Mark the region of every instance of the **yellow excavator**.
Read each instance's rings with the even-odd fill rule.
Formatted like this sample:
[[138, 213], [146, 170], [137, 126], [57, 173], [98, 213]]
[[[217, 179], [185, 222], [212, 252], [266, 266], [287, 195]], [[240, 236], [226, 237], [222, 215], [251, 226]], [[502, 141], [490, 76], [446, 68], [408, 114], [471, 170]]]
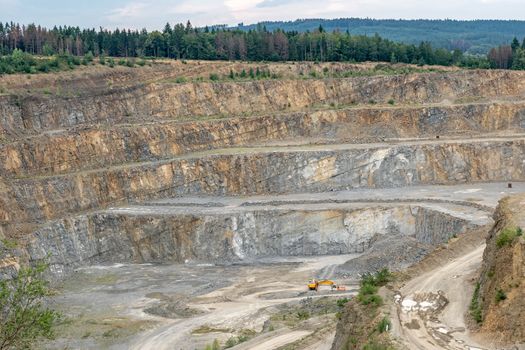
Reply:
[[337, 286], [335, 282], [331, 280], [317, 280], [313, 279], [309, 281], [307, 285], [309, 290], [313, 290], [317, 291], [320, 285], [321, 286], [330, 286], [332, 290], [333, 289], [337, 289]]

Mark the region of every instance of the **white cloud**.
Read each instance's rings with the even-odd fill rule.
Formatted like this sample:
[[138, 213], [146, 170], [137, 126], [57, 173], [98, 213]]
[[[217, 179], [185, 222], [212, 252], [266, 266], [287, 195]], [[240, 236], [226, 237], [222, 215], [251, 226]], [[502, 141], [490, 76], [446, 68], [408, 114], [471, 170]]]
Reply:
[[[506, 19], [525, 19], [525, 14], [516, 10], [516, 5], [521, 4], [524, 0], [391, 0], [268, 0], [180, 0], [176, 2], [172, 0], [133, 0], [124, 5], [110, 10], [104, 18], [108, 23], [108, 27], [120, 26], [139, 28], [159, 29], [167, 22], [174, 23], [189, 20], [195, 25], [199, 26], [217, 24], [253, 23], [270, 20], [292, 20], [300, 18], [322, 17], [327, 18], [350, 17], [389, 18], [444, 18], [467, 19], [483, 18]], [[1, 3], [15, 0], [0, 0]]]
[[184, 23], [189, 19], [195, 26], [202, 26], [210, 24], [225, 24], [236, 23], [235, 17], [231, 14], [232, 12], [222, 1], [204, 0], [199, 1], [185, 0], [175, 2], [171, 0], [140, 0], [136, 1], [132, 1], [120, 7], [114, 8], [107, 12], [105, 18], [108, 28], [122, 27], [139, 29], [145, 27], [149, 29], [161, 29], [165, 23]]
[[106, 18], [113, 22], [120, 22], [128, 20], [142, 17], [144, 11], [148, 6], [148, 4], [141, 2], [132, 2], [122, 7], [116, 8], [110, 11]]

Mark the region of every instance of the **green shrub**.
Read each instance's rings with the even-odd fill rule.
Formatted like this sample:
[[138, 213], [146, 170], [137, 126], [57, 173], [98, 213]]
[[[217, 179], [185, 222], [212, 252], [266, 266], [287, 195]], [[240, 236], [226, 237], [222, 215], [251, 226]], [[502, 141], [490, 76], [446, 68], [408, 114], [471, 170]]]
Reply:
[[2, 344], [2, 349], [22, 349], [31, 348], [34, 343], [41, 337], [52, 338], [54, 332], [54, 328], [59, 318], [59, 314], [47, 307], [45, 301], [50, 294], [47, 282], [43, 278], [43, 274], [47, 268], [46, 264], [41, 264], [33, 268], [21, 268], [16, 276], [12, 279], [0, 281], [0, 344]]
[[374, 285], [374, 287], [376, 283], [374, 274], [368, 273], [364, 274], [363, 274], [361, 278], [360, 283], [361, 286], [366, 285]]
[[94, 58], [93, 52], [89, 51], [84, 55], [84, 59], [89, 63], [93, 62]]
[[375, 294], [367, 295], [362, 295], [358, 294], [358, 300], [364, 305], [371, 305], [375, 307], [379, 307], [383, 304], [383, 300], [382, 299], [379, 295]]
[[378, 287], [386, 285], [386, 284], [392, 280], [392, 275], [390, 271], [386, 268], [383, 268], [383, 269], [379, 271], [374, 274], [367, 273], [362, 276], [360, 284], [361, 286], [366, 285], [370, 285]]
[[0, 241], [4, 247], [4, 248], [12, 250], [18, 248], [18, 242], [15, 240], [4, 238], [5, 239], [1, 239], [1, 241]]
[[507, 299], [507, 295], [506, 294], [502, 289], [498, 289], [496, 293], [495, 298], [496, 302], [499, 303], [499, 302], [504, 300]]
[[[72, 69], [76, 66], [82, 64], [80, 58], [67, 54], [55, 55], [57, 56], [36, 59], [35, 57], [19, 50], [14, 50], [11, 55], [0, 56], [0, 74], [29, 73], [29, 74], [44, 73], [62, 70]], [[83, 59], [85, 64], [87, 64], [87, 60]]]
[[384, 268], [382, 269], [376, 273], [375, 278], [375, 284], [378, 286], [383, 286], [385, 285], [392, 280], [392, 276], [393, 277], [391, 273], [387, 268]]
[[44, 61], [45, 62], [40, 62], [37, 67], [37, 71], [44, 73], [50, 72], [51, 68], [48, 62]]
[[341, 298], [343, 299], [338, 299], [337, 302], [337, 306], [340, 308], [342, 308], [351, 300], [347, 298]]
[[300, 310], [297, 312], [297, 316], [299, 320], [306, 320], [310, 318], [310, 313], [308, 311], [304, 310]]
[[395, 101], [392, 99], [391, 98], [388, 102], [388, 104], [393, 105], [395, 104]]
[[219, 80], [219, 76], [217, 74], [213, 73], [211, 73], [209, 77], [210, 80], [213, 81], [217, 81]]
[[236, 345], [237, 345], [237, 338], [235, 337], [230, 337], [226, 342], [224, 346], [225, 349], [233, 347]]
[[372, 284], [367, 283], [362, 285], [359, 291], [359, 294], [365, 295], [369, 295], [374, 294], [378, 291], [378, 287]]
[[471, 301], [469, 308], [470, 314], [475, 321], [479, 324], [483, 323], [482, 322], [482, 310], [479, 301], [480, 284], [479, 281], [476, 285]]
[[379, 333], [383, 333], [391, 329], [391, 323], [389, 319], [385, 317], [379, 322], [378, 326], [377, 324], [377, 329]]
[[[226, 342], [224, 346], [224, 349], [230, 348], [235, 346], [241, 343], [248, 341], [255, 333], [251, 331], [245, 330], [243, 330], [242, 334], [241, 334], [237, 337], [230, 337]], [[270, 331], [273, 330], [272, 328]]]
[[249, 340], [249, 336], [247, 335], [242, 334], [238, 336], [238, 343], [247, 342], [245, 341]]
[[362, 276], [360, 283], [360, 287], [359, 292], [357, 297], [358, 301], [365, 305], [369, 305], [378, 306], [382, 305], [383, 301], [381, 297], [376, 294], [379, 288], [380, 287], [385, 285], [392, 280], [392, 274], [386, 268], [379, 271], [374, 274], [366, 274]]
[[496, 244], [498, 248], [501, 248], [508, 244], [512, 243], [516, 237], [522, 234], [521, 228], [505, 228], [501, 232], [496, 239]]

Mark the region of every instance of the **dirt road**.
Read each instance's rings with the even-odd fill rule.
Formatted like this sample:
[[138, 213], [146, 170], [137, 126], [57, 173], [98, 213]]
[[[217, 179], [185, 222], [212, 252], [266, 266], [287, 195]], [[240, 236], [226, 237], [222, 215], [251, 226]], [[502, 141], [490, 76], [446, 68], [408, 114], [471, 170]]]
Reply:
[[[265, 269], [254, 274], [246, 280], [199, 297], [197, 301], [189, 306], [205, 311], [205, 315], [184, 319], [174, 320], [143, 334], [132, 342], [130, 348], [138, 350], [185, 349], [195, 349], [195, 344], [191, 342], [192, 333], [196, 328], [209, 326], [220, 329], [240, 329], [247, 328], [254, 329], [261, 328], [263, 323], [268, 319], [268, 315], [264, 312], [266, 308], [304, 299], [306, 277], [324, 267], [330, 268], [334, 263], [341, 263], [350, 258], [349, 254], [348, 255], [307, 258], [297, 268], [291, 269], [286, 273], [276, 275], [272, 268]], [[311, 334], [311, 330], [294, 330], [288, 329], [271, 336], [271, 334], [263, 335], [261, 342], [256, 345], [255, 349], [274, 349], [301, 339]], [[356, 294], [350, 289], [346, 292], [337, 293], [337, 297], [346, 297]], [[328, 294], [309, 294], [308, 298], [321, 298]], [[275, 296], [272, 298], [265, 298], [270, 294]], [[328, 344], [319, 344], [326, 348]]]
[[250, 348], [253, 350], [270, 350], [275, 349], [281, 346], [291, 343], [308, 335], [312, 333], [308, 331], [294, 331], [274, 338], [262, 343], [257, 346]]
[[466, 254], [412, 279], [400, 290], [401, 294], [398, 298], [397, 311], [397, 318], [394, 322], [393, 332], [404, 344], [409, 349], [417, 350], [424, 349], [483, 349], [482, 345], [473, 340], [467, 329], [464, 316], [467, 312], [474, 285], [471, 281], [476, 271], [480, 266], [485, 245], [481, 244]]

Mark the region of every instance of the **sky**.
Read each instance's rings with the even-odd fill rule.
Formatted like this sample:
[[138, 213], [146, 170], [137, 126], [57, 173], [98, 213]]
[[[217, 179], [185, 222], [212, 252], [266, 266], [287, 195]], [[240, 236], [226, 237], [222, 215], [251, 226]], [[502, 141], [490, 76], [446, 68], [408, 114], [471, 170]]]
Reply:
[[165, 23], [176, 23], [190, 21], [196, 26], [221, 24], [236, 25], [241, 22], [248, 24], [271, 20], [292, 20], [300, 18], [327, 18], [356, 17], [408, 19], [420, 18], [433, 19], [518, 19], [525, 20], [525, 0], [86, 0], [0, 0], [0, 22], [12, 21], [22, 23], [35, 23], [49, 27], [56, 25], [70, 25], [93, 28], [103, 27], [110, 29], [118, 28], [147, 29], [162, 29]]

